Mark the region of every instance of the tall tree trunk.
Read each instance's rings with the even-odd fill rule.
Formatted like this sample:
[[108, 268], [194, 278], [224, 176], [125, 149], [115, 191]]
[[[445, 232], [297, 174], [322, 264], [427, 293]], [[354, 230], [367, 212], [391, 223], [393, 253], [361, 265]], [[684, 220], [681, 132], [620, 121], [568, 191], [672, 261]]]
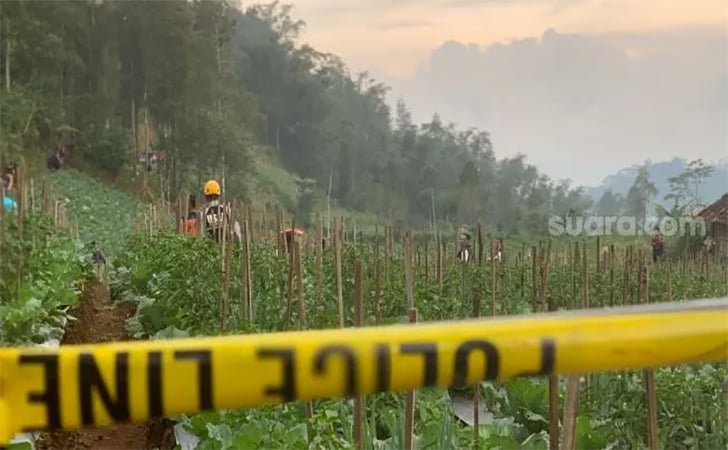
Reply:
[[5, 87], [6, 91], [10, 91], [11, 82], [10, 75], [10, 61], [11, 45], [9, 33], [9, 24], [6, 17], [4, 22], [5, 34], [4, 38], [5, 40], [5, 59], [4, 63], [5, 67]]

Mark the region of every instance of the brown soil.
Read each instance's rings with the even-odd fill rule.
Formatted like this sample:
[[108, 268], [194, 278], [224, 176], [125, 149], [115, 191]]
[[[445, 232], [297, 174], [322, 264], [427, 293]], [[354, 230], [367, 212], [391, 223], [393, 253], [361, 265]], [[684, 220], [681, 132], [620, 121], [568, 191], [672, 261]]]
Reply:
[[[146, 423], [138, 424], [123, 424], [96, 429], [92, 428], [75, 431], [65, 431], [53, 432], [41, 435], [36, 443], [37, 450], [95, 449], [133, 450], [150, 449], [172, 449], [175, 443], [171, 422], [165, 419], [154, 419]], [[98, 343], [130, 340], [125, 327], [126, 320], [134, 315], [137, 306], [132, 303], [112, 303], [108, 287], [95, 280], [84, 287], [80, 306], [69, 311], [78, 321], [69, 321], [61, 345], [72, 344]]]

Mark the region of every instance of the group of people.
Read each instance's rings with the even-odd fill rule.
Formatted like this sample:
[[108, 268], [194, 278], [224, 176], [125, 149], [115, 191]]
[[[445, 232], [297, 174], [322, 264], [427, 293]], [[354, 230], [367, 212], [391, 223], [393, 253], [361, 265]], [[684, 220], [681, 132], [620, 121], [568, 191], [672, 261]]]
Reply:
[[[3, 189], [3, 209], [8, 212], [16, 211], [17, 207], [17, 203], [9, 194], [16, 186], [16, 182], [18, 174], [18, 166], [17, 162], [10, 162], [3, 168], [2, 177], [0, 181], [0, 185]], [[54, 171], [60, 170], [64, 166], [68, 153], [68, 146], [62, 145], [51, 152], [46, 161], [47, 170]]]
[[[471, 233], [467, 227], [464, 226], [460, 228], [459, 241], [459, 250], [456, 256], [459, 261], [465, 263], [472, 261]], [[487, 260], [501, 261], [503, 255], [504, 247], [502, 238], [499, 238], [492, 241], [490, 247], [490, 255], [488, 255]]]
[[[187, 234], [195, 236], [198, 234], [198, 223], [201, 218], [204, 235], [218, 242], [224, 239], [242, 242], [242, 234], [240, 225], [232, 216], [232, 211], [229, 204], [223, 204], [221, 200], [221, 186], [216, 180], [212, 179], [204, 184], [203, 191], [205, 198], [205, 204], [199, 209], [195, 209], [194, 196], [190, 200], [190, 211], [187, 217], [182, 219], [182, 228]], [[3, 197], [3, 208], [9, 212], [17, 209], [17, 203], [11, 198], [5, 194], [13, 189], [17, 175], [17, 163], [11, 163], [4, 168], [2, 177]], [[461, 227], [459, 238], [460, 246], [457, 256], [458, 260], [466, 263], [472, 261], [471, 234], [467, 227]], [[655, 263], [664, 255], [664, 238], [659, 227], [655, 226], [652, 238], [653, 259]], [[66, 153], [62, 147], [49, 157], [48, 166], [52, 170], [58, 170], [61, 166]], [[503, 239], [496, 239], [491, 244], [491, 255], [495, 260], [500, 261], [503, 253]], [[287, 241], [293, 238], [293, 230], [286, 234]]]
[[[190, 210], [186, 218], [180, 218], [180, 230], [191, 236], [197, 236], [201, 227], [204, 235], [217, 242], [221, 242], [224, 237], [226, 241], [242, 242], [242, 232], [239, 222], [232, 217], [232, 209], [229, 204], [224, 204], [221, 200], [221, 185], [215, 180], [208, 180], [203, 187], [205, 202], [200, 208], [196, 208], [195, 201], [195, 196], [190, 196], [189, 201]], [[280, 231], [285, 240], [287, 249], [291, 247], [294, 237], [304, 234], [303, 230], [296, 228], [290, 228]], [[325, 247], [325, 240], [321, 245]]]
[[[466, 263], [472, 261], [471, 234], [467, 227], [461, 227], [460, 231], [459, 240], [460, 247], [456, 258], [461, 262]], [[664, 253], [664, 237], [660, 230], [659, 226], [656, 226], [651, 240], [653, 263], [657, 263], [662, 257]], [[491, 242], [491, 250], [492, 258], [497, 261], [501, 260], [504, 248], [502, 239], [498, 239]]]
[[52, 171], [58, 171], [64, 166], [67, 155], [67, 146], [60, 146], [52, 152], [48, 157], [46, 162], [48, 170]]
[[198, 232], [198, 227], [201, 226], [204, 234], [217, 242], [234, 240], [239, 243], [243, 240], [240, 225], [232, 216], [232, 209], [229, 204], [223, 204], [221, 200], [221, 185], [215, 180], [208, 180], [203, 187], [203, 191], [205, 198], [205, 202], [200, 209], [195, 208], [194, 196], [190, 198], [191, 207], [187, 217], [183, 219], [183, 228], [186, 233], [193, 236], [197, 236]]

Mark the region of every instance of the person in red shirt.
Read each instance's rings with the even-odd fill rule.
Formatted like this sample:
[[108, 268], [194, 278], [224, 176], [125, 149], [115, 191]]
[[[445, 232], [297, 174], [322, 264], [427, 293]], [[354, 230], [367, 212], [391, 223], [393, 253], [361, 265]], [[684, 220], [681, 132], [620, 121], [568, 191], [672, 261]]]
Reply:
[[659, 226], [655, 226], [652, 238], [653, 259], [653, 263], [657, 263], [658, 259], [662, 257], [664, 250], [664, 238], [660, 230]]

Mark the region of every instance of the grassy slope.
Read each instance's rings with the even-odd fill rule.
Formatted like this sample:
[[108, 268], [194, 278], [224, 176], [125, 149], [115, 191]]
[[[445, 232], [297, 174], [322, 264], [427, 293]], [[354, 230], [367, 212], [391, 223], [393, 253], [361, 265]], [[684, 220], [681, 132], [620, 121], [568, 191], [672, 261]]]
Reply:
[[[285, 170], [269, 157], [260, 155], [256, 159], [256, 173], [253, 179], [253, 193], [255, 200], [261, 203], [269, 202], [273, 204], [281, 205], [289, 211], [294, 211], [299, 198], [298, 187], [298, 182], [301, 178]], [[331, 209], [331, 217], [343, 217], [347, 227], [352, 227], [356, 222], [357, 231], [361, 231], [366, 234], [373, 234], [376, 226], [380, 225], [380, 234], [383, 225], [386, 221], [373, 214], [351, 211], [340, 207], [332, 200]], [[324, 218], [327, 213], [325, 199], [318, 207], [318, 211]]]
[[142, 203], [130, 194], [111, 187], [83, 173], [73, 169], [66, 169], [58, 172], [45, 175], [48, 179], [54, 196], [65, 199], [69, 218], [79, 222], [79, 237], [85, 242], [95, 241], [107, 255], [112, 256], [118, 250], [132, 230], [136, 220], [143, 217], [144, 207]]
[[[108, 255], [113, 256], [133, 228], [135, 220], [143, 220], [145, 208], [141, 200], [124, 190], [124, 185], [111, 186], [108, 182], [98, 181], [85, 173], [74, 169], [66, 169], [59, 172], [45, 175], [49, 180], [55, 196], [67, 199], [67, 207], [72, 219], [79, 221], [80, 238], [87, 242], [95, 240]], [[256, 173], [253, 179], [253, 191], [254, 201], [258, 204], [267, 203], [281, 205], [290, 211], [294, 211], [298, 198], [298, 187], [297, 182], [300, 178], [288, 172], [268, 159], [262, 157], [256, 161]], [[332, 203], [331, 212], [332, 217], [344, 217], [346, 227], [350, 230], [356, 222], [357, 230], [369, 235], [374, 235], [377, 225], [381, 236], [386, 221], [372, 214], [349, 211]], [[522, 235], [510, 237], [506, 240], [507, 247], [518, 252], [525, 246], [527, 251], [531, 246], [544, 241], [543, 237]], [[627, 242], [647, 245], [650, 237], [634, 238], [621, 238], [613, 235], [602, 239], [601, 245], [617, 242], [623, 244]], [[566, 237], [554, 242], [554, 251], [571, 241], [584, 241], [585, 237], [573, 238]], [[443, 238], [455, 240], [456, 230], [440, 226], [440, 232], [444, 233]], [[318, 211], [325, 219], [326, 213], [325, 201], [319, 207]], [[483, 237], [486, 247], [491, 235], [487, 233]], [[477, 243], [477, 236], [473, 235], [473, 244]], [[597, 248], [589, 248], [590, 253]]]
[[[95, 240], [107, 254], [112, 256], [131, 231], [137, 219], [143, 221], [145, 206], [138, 198], [140, 183], [136, 182], [126, 173], [119, 177], [115, 183], [103, 174], [83, 166], [79, 169], [65, 169], [60, 172], [49, 174], [37, 164], [31, 167], [31, 176], [38, 174], [49, 179], [54, 195], [67, 199], [67, 207], [72, 220], [78, 220], [81, 239], [87, 242]], [[257, 152], [255, 162], [255, 172], [251, 181], [253, 203], [257, 205], [268, 204], [281, 206], [290, 213], [295, 210], [298, 199], [298, 182], [301, 178], [285, 170], [274, 159], [264, 152]], [[373, 237], [378, 226], [380, 237], [387, 220], [373, 214], [351, 211], [341, 207], [332, 201], [331, 208], [331, 217], [344, 217], [346, 230], [350, 230], [356, 225], [356, 230]], [[507, 248], [520, 251], [524, 246], [528, 248], [545, 240], [542, 236], [522, 235], [507, 237]], [[649, 244], [649, 237], [630, 238], [608, 236], [602, 238], [601, 246], [616, 242], [623, 244], [627, 242], [645, 245]], [[458, 227], [439, 224], [439, 230], [445, 239], [455, 241]], [[585, 241], [585, 235], [575, 238], [565, 237], [554, 242], [554, 250], [570, 241]], [[322, 200], [317, 207], [317, 211], [325, 220], [327, 213], [325, 198], [321, 193]], [[483, 241], [486, 245], [493, 235], [484, 229]], [[474, 233], [473, 244], [477, 242]]]

